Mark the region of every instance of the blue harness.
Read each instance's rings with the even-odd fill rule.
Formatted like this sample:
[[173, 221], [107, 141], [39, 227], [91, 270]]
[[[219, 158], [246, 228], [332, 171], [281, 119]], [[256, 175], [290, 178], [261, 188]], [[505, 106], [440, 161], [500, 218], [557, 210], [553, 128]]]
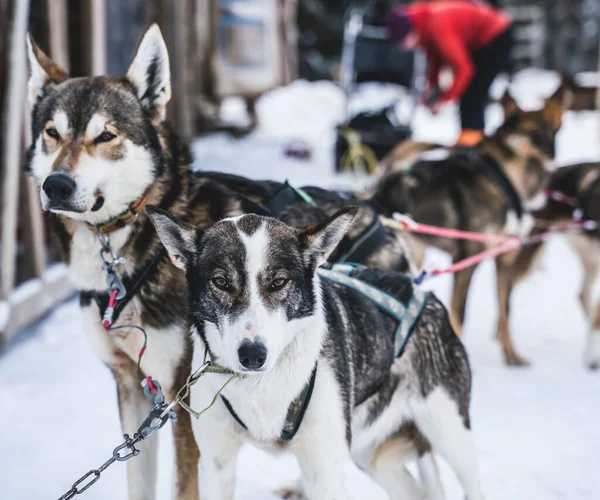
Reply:
[[365, 267], [360, 265], [351, 263], [340, 263], [333, 265], [331, 270], [319, 268], [317, 272], [321, 277], [336, 283], [342, 284], [359, 292], [371, 300], [379, 307], [395, 318], [399, 322], [394, 335], [395, 354], [396, 358], [401, 356], [425, 305], [429, 292], [425, 292], [417, 287], [412, 286], [412, 295], [406, 305], [391, 295], [365, 282], [350, 276], [351, 271]]

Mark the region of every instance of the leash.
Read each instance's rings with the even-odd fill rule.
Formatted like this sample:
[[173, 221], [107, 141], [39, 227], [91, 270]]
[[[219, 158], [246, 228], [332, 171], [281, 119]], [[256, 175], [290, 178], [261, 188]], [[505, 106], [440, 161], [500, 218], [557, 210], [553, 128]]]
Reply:
[[579, 221], [583, 219], [583, 212], [578, 202], [577, 198], [568, 195], [560, 191], [551, 189], [547, 189], [543, 192], [548, 198], [553, 200], [559, 203], [565, 204], [571, 206], [573, 210], [572, 216], [573, 220]]
[[554, 227], [540, 234], [525, 237], [492, 235], [481, 233], [446, 228], [419, 223], [404, 215], [395, 214], [396, 220], [382, 218], [384, 224], [393, 229], [449, 238], [493, 244], [496, 246], [456, 262], [444, 269], [435, 269], [428, 271], [423, 270], [418, 276], [410, 276], [414, 283], [420, 284], [426, 279], [446, 274], [454, 274], [460, 271], [476, 265], [489, 258], [493, 258], [521, 247], [537, 244], [544, 241], [553, 235], [573, 230], [592, 230], [599, 227], [596, 221], [574, 220], [564, 225]]
[[405, 230], [416, 233], [443, 237], [451, 239], [456, 239], [495, 244], [500, 244], [505, 242], [509, 239], [514, 239], [515, 237], [500, 235], [492, 235], [484, 233], [466, 231], [455, 229], [429, 225], [417, 222], [405, 215], [394, 213], [394, 219], [383, 218], [383, 223], [391, 228], [403, 231]]

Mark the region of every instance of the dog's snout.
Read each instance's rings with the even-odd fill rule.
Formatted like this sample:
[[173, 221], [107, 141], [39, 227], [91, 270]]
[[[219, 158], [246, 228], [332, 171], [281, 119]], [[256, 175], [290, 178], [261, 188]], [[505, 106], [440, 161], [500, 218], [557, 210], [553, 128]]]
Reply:
[[262, 342], [252, 342], [244, 341], [239, 348], [238, 351], [239, 360], [243, 367], [252, 370], [257, 370], [263, 367], [266, 361], [267, 355], [267, 350]]
[[62, 202], [67, 200], [72, 194], [75, 191], [76, 185], [75, 181], [69, 176], [64, 174], [53, 174], [46, 179], [42, 187], [50, 201], [55, 202]]

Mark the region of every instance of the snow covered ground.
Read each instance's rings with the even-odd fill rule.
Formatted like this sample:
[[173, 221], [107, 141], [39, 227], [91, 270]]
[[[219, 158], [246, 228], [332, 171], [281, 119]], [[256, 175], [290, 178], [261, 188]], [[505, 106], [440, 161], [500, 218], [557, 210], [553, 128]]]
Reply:
[[[472, 419], [479, 457], [483, 486], [487, 499], [569, 500], [600, 499], [600, 424], [600, 374], [587, 372], [582, 363], [586, 325], [577, 297], [583, 272], [572, 251], [559, 236], [547, 246], [541, 269], [517, 288], [513, 296], [511, 324], [516, 346], [533, 363], [530, 368], [510, 369], [503, 365], [498, 344], [493, 339], [497, 314], [493, 265], [488, 261], [477, 271], [469, 301], [464, 340], [468, 349], [474, 372]], [[14, 342], [0, 357], [0, 499], [58, 499], [82, 473], [103, 463], [121, 440], [114, 383], [109, 372], [91, 352], [84, 337], [78, 305], [74, 299], [60, 307]], [[343, 97], [332, 84], [297, 82], [262, 99], [259, 106], [262, 129], [241, 142], [220, 136], [195, 141], [196, 164], [201, 169], [230, 171], [258, 178], [290, 179], [293, 183], [333, 186], [363, 186], [366, 180], [335, 177], [332, 165], [333, 125], [343, 117]], [[252, 448], [243, 449], [238, 469], [238, 500], [273, 500], [270, 490], [291, 482], [299, 472], [293, 457], [273, 458]], [[593, 112], [566, 116], [558, 147], [558, 163], [600, 158], [600, 124]], [[422, 108], [415, 113], [416, 138], [452, 142], [458, 131], [455, 108], [447, 107], [435, 120]], [[102, 474], [102, 479], [84, 494], [86, 499], [126, 499], [125, 466], [117, 463]], [[515, 93], [522, 106], [534, 107], [541, 94], [551, 93], [557, 81], [538, 72], [515, 80]], [[169, 427], [160, 432], [159, 499], [169, 498], [172, 452]], [[348, 478], [355, 499], [385, 499], [385, 494], [349, 463]], [[314, 150], [309, 162], [283, 157], [283, 144], [292, 139], [305, 139]], [[374, 106], [395, 93], [390, 88], [368, 87], [359, 102]], [[453, 473], [445, 465], [441, 471], [449, 500], [463, 498]], [[451, 278], [443, 277], [430, 283], [441, 298], [448, 300]], [[432, 251], [427, 258], [438, 266], [449, 263], [447, 255]], [[239, 116], [239, 103], [230, 100], [224, 111], [228, 116]], [[488, 119], [492, 128], [501, 118], [498, 108], [491, 106]]]

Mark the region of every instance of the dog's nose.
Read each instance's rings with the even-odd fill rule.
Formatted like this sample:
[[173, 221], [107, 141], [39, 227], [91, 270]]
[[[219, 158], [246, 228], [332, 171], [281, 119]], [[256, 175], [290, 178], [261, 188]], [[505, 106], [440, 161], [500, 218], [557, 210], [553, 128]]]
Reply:
[[238, 354], [240, 362], [244, 368], [255, 370], [260, 369], [265, 364], [267, 356], [267, 350], [262, 342], [247, 342], [242, 342], [242, 343], [238, 350]]
[[59, 202], [66, 201], [74, 191], [76, 187], [76, 183], [70, 176], [63, 174], [54, 174], [47, 177], [42, 187], [51, 202]]

